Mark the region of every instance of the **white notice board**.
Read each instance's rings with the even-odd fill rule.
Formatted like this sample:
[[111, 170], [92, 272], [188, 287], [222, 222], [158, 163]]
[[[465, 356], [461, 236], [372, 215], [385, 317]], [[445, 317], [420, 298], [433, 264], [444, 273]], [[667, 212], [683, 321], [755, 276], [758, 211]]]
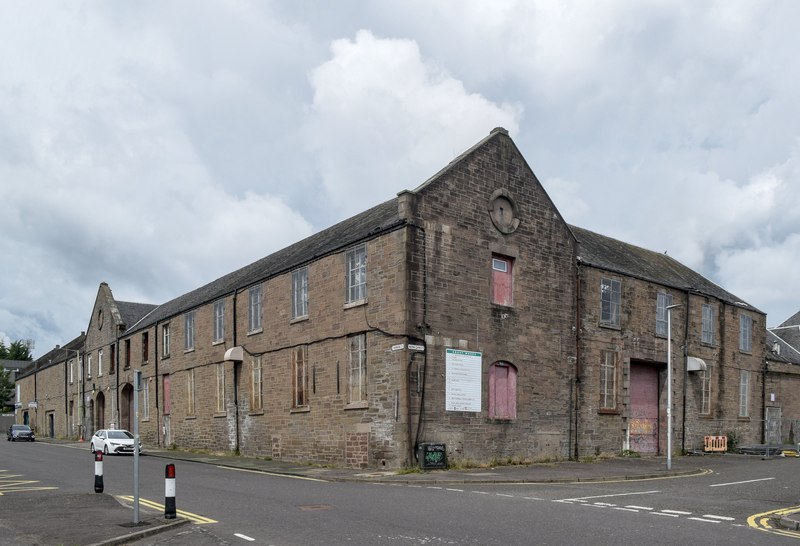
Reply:
[[482, 354], [478, 352], [473, 352], [451, 349], [446, 349], [446, 411], [456, 411], [481, 412], [481, 384]]

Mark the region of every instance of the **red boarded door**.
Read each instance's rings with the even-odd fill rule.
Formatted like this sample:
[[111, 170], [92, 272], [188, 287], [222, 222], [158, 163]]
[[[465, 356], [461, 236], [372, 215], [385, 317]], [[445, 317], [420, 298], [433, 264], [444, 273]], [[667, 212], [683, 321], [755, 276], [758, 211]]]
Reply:
[[630, 449], [644, 454], [654, 454], [658, 453], [659, 410], [658, 405], [658, 394], [659, 372], [658, 368], [654, 366], [636, 363], [632, 362], [630, 366], [630, 388], [631, 412], [628, 424], [630, 439]]

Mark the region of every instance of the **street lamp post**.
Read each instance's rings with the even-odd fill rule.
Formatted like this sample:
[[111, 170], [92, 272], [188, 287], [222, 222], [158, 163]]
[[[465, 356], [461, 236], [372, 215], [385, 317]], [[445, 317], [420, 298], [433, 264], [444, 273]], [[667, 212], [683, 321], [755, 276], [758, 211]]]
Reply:
[[666, 411], [667, 417], [667, 450], [666, 469], [671, 471], [672, 465], [672, 355], [671, 347], [672, 343], [671, 330], [671, 313], [672, 309], [682, 306], [678, 304], [666, 306], [667, 316], [667, 383], [668, 387], [667, 396], [667, 407]]

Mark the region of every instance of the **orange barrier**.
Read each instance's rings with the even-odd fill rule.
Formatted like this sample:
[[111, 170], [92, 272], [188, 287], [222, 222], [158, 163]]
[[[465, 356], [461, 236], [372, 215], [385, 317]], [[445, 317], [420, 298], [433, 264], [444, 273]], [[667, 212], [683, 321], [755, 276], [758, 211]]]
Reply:
[[704, 436], [704, 451], [719, 452], [727, 452], [727, 436]]

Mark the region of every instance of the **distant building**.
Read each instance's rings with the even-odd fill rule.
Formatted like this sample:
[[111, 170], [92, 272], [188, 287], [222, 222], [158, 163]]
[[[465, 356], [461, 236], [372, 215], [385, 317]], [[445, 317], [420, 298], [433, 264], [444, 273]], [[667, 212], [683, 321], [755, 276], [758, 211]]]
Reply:
[[733, 434], [743, 442], [757, 442], [763, 437], [763, 373], [766, 315], [670, 257], [566, 224], [505, 129], [497, 129], [418, 187], [159, 306], [117, 302], [107, 284], [101, 283], [76, 368], [66, 358], [52, 359], [64, 380], [34, 387], [45, 368], [40, 366], [20, 380], [31, 400], [54, 399], [53, 417], [36, 413], [36, 425], [75, 438], [77, 419], [84, 433], [103, 427], [133, 428], [134, 370], [143, 371], [139, 427], [145, 444], [225, 451], [282, 459], [359, 467], [397, 468], [415, 463], [421, 444], [445, 444], [449, 461], [537, 460], [634, 451], [646, 454], [666, 452], [667, 328], [673, 333], [673, 451], [701, 447], [706, 434]]

